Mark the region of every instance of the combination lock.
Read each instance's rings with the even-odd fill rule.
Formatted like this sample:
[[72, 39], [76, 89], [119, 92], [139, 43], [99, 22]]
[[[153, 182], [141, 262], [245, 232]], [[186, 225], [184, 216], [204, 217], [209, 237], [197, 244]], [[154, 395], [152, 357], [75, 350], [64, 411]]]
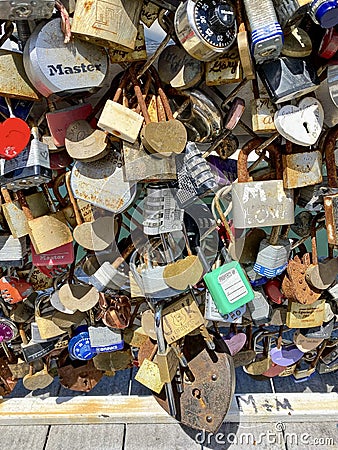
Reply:
[[187, 0], [177, 8], [174, 21], [175, 29], [178, 39], [186, 51], [193, 57], [201, 61], [211, 61], [230, 48], [235, 42], [237, 35], [237, 27], [235, 11], [231, 3], [226, 0], [217, 1], [213, 0]]

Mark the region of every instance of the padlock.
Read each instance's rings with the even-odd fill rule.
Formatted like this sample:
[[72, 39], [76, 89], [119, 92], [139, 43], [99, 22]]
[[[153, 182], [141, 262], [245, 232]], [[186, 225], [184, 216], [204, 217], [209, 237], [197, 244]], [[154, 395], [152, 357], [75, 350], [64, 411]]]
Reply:
[[253, 88], [254, 98], [251, 102], [252, 128], [254, 132], [265, 133], [270, 133], [275, 131], [276, 129], [273, 118], [276, 109], [271, 100], [266, 96], [260, 96], [258, 86], [257, 80], [255, 78], [252, 82]]
[[56, 344], [56, 340], [49, 340], [45, 342], [41, 343], [36, 343], [32, 340], [28, 341], [26, 334], [22, 325], [19, 327], [19, 331], [22, 342], [21, 347], [22, 354], [24, 359], [26, 363], [30, 363], [39, 359], [47, 355], [55, 349]]
[[51, 181], [52, 173], [50, 166], [48, 146], [40, 141], [37, 127], [33, 125], [31, 132], [33, 137], [29, 145], [17, 157], [10, 161], [2, 159], [0, 161], [0, 184], [11, 190], [25, 189], [34, 186], [38, 186], [43, 183]]
[[289, 152], [287, 147], [287, 154], [283, 155], [283, 175], [284, 187], [288, 189], [300, 188], [305, 186], [318, 184], [322, 182], [322, 156], [319, 150], [307, 152], [295, 153], [292, 152], [292, 145], [290, 142], [289, 147]]
[[29, 231], [29, 236], [37, 254], [46, 252], [61, 246], [62, 245], [72, 242], [73, 238], [69, 227], [59, 219], [60, 215], [58, 213], [47, 216], [47, 215], [34, 219], [23, 194], [22, 191], [17, 191], [19, 202], [25, 214], [28, 221]]
[[[270, 356], [271, 339], [275, 334], [274, 332], [270, 332], [264, 329], [260, 329], [255, 332], [252, 337], [253, 339], [253, 348], [256, 354], [254, 361], [247, 365], [243, 367], [244, 372], [250, 375], [261, 375], [269, 369], [270, 369], [273, 363]], [[258, 345], [261, 340], [263, 340], [263, 348], [259, 349], [259, 345]]]
[[27, 145], [30, 139], [30, 129], [27, 123], [23, 120], [15, 116], [12, 109], [11, 103], [9, 98], [5, 97], [5, 99], [9, 112], [9, 116], [4, 122], [0, 124], [1, 137], [0, 144], [0, 155], [3, 161], [9, 160], [10, 161], [20, 156]]
[[[233, 183], [232, 188], [233, 214], [233, 223], [236, 228], [257, 227], [290, 224], [294, 222], [294, 205], [292, 191], [284, 189], [282, 180], [276, 180], [257, 182], [249, 182], [249, 175], [247, 169], [247, 157], [257, 146], [261, 141], [254, 139], [243, 146], [238, 157], [238, 183]], [[268, 148], [275, 152], [279, 152], [276, 147], [271, 144]]]
[[90, 345], [94, 352], [97, 354], [122, 350], [124, 347], [124, 341], [121, 334], [121, 330], [114, 330], [105, 326], [101, 327], [93, 326], [89, 326], [88, 329]]
[[143, 219], [143, 230], [146, 235], [159, 235], [157, 234], [183, 230], [182, 229], [182, 225], [184, 213], [184, 210], [180, 208], [176, 201], [171, 189], [162, 184], [150, 184], [147, 188], [147, 194], [144, 202]]
[[301, 259], [298, 254], [288, 261], [287, 272], [283, 278], [282, 287], [283, 292], [289, 300], [295, 300], [301, 303], [310, 305], [318, 300], [321, 296], [322, 290], [314, 288], [310, 284], [306, 282], [306, 273], [307, 269], [311, 264], [311, 258], [309, 253], [305, 253]]
[[184, 208], [196, 201], [198, 197], [201, 197], [209, 192], [217, 189], [218, 184], [208, 162], [202, 157], [202, 153], [198, 148], [194, 142], [187, 142], [186, 149], [184, 154], [180, 155], [176, 158], [177, 174], [177, 182], [172, 183], [173, 191], [174, 196], [180, 208]]
[[49, 301], [49, 296], [41, 295], [37, 300], [35, 306], [35, 321], [37, 325], [41, 339], [52, 339], [57, 338], [66, 333], [52, 321], [52, 313], [53, 309]]
[[312, 0], [273, 0], [274, 5], [276, 9], [277, 15], [282, 28], [288, 27], [289, 28], [299, 23], [308, 10], [308, 6]]
[[78, 38], [74, 38], [71, 45], [64, 44], [64, 36], [61, 29], [61, 19], [57, 18], [44, 23], [39, 24], [35, 29], [25, 45], [23, 58], [25, 70], [30, 81], [37, 90], [44, 96], [54, 98], [69, 94], [75, 94], [92, 93], [99, 89], [104, 81], [108, 70], [108, 57], [105, 49], [79, 40]]
[[105, 131], [117, 137], [132, 143], [136, 141], [143, 123], [143, 117], [139, 114], [124, 105], [119, 103], [119, 101], [124, 90], [127, 87], [129, 79], [129, 72], [125, 72], [122, 76], [118, 87], [112, 100], [107, 100], [98, 121], [98, 127], [102, 128]]
[[202, 61], [210, 61], [216, 58], [230, 48], [235, 41], [237, 32], [237, 26], [234, 8], [231, 2], [225, 1], [219, 4], [215, 4], [210, 0], [204, 2], [200, 0], [196, 2], [189, 0], [185, 3], [180, 4], [176, 10], [174, 22], [176, 34], [183, 47], [192, 57]]
[[204, 68], [203, 63], [190, 56], [183, 48], [176, 45], [168, 45], [163, 51], [159, 57], [158, 64], [158, 72], [162, 82], [165, 84], [170, 84], [173, 88], [180, 89], [187, 89], [192, 88], [201, 82], [204, 72]]
[[242, 317], [246, 310], [246, 304], [228, 314], [220, 314], [209, 292], [207, 290], [206, 294], [205, 307], [205, 312], [204, 317], [208, 320], [216, 322], [220, 322], [240, 324], [242, 323]]
[[318, 260], [317, 246], [316, 233], [316, 226], [319, 216], [315, 216], [313, 219], [311, 229], [312, 257], [312, 261], [311, 265], [307, 267], [305, 277], [306, 282], [310, 284], [314, 288], [320, 290], [326, 290], [332, 285], [336, 278], [338, 271], [338, 258], [329, 257], [326, 261], [320, 262]]
[[263, 325], [269, 323], [272, 313], [272, 309], [266, 298], [265, 294], [262, 288], [254, 288], [254, 298], [250, 303], [249, 301], [247, 305], [254, 325], [257, 326]]
[[325, 140], [324, 144], [326, 159], [326, 163], [328, 178], [328, 186], [330, 191], [329, 195], [324, 195], [324, 203], [328, 243], [335, 246], [338, 245], [338, 194], [336, 190], [338, 186], [334, 153], [335, 144], [338, 134], [338, 126], [331, 128]]
[[124, 181], [123, 172], [120, 155], [110, 152], [107, 156], [99, 160], [88, 163], [87, 162], [77, 161], [74, 165], [71, 172], [71, 189], [75, 198], [83, 200], [105, 210], [118, 214], [127, 209], [133, 201], [136, 195], [136, 184]]
[[336, 3], [328, 0], [313, 0], [308, 7], [308, 11], [311, 17], [315, 23], [320, 25], [323, 28], [330, 28], [334, 26], [338, 23], [338, 9]]
[[144, 295], [153, 301], [160, 299], [164, 300], [182, 293], [186, 289], [178, 289], [170, 287], [166, 282], [164, 278], [164, 271], [167, 266], [165, 265], [153, 265], [149, 255], [147, 255], [151, 250], [146, 249], [147, 266], [139, 272], [136, 265], [136, 257], [138, 253], [134, 252], [130, 261], [130, 268], [133, 274], [135, 280]]
[[272, 228], [271, 234], [269, 239], [264, 239], [261, 241], [257, 256], [254, 266], [254, 270], [261, 275], [271, 279], [283, 273], [287, 266], [291, 251], [291, 239], [279, 238], [280, 227], [277, 226]]
[[92, 3], [89, 8], [85, 1], [82, 0], [76, 3], [73, 21], [71, 27], [72, 34], [81, 39], [103, 47], [123, 48], [122, 50], [129, 51], [135, 48], [139, 22], [142, 6], [137, 0], [132, 0], [126, 4], [120, 0], [112, 2], [102, 2], [102, 0], [98, 0]]
[[68, 153], [73, 159], [88, 162], [97, 160], [107, 155], [110, 150], [108, 145], [106, 133], [101, 130], [93, 129], [87, 121], [83, 120], [76, 120], [67, 127], [65, 141], [65, 145]]
[[294, 24], [289, 31], [289, 32], [285, 34], [284, 44], [281, 52], [282, 56], [292, 57], [305, 58], [311, 55], [312, 51], [312, 41], [310, 37], [306, 31], [299, 27], [295, 27]]
[[245, 10], [250, 24], [252, 41], [251, 46], [251, 51], [255, 59], [258, 64], [277, 57], [279, 56], [283, 45], [284, 38], [281, 26], [278, 21], [272, 0], [254, 1], [244, 0]]
[[[321, 104], [317, 99], [310, 97], [305, 97], [300, 100], [297, 107], [292, 105], [287, 105], [277, 110], [274, 116], [274, 123], [279, 133], [286, 139], [296, 144], [299, 144], [303, 146], [310, 146], [316, 143], [321, 133], [324, 120], [324, 112]], [[301, 124], [297, 127], [293, 127], [295, 122]]]
[[104, 217], [100, 217], [92, 222], [83, 222], [82, 218], [70, 185], [70, 178], [71, 174], [69, 171], [66, 175], [66, 184], [71, 203], [73, 207], [77, 224], [73, 231], [74, 240], [81, 246], [90, 250], [100, 251], [105, 249], [113, 242], [117, 229], [115, 219], [108, 216]]
[[27, 260], [28, 251], [25, 237], [15, 239], [13, 236], [7, 233], [0, 233], [0, 266], [5, 267], [23, 267]]
[[58, 370], [57, 368], [60, 384], [66, 388], [76, 391], [84, 392], [88, 392], [94, 388], [103, 376], [104, 372], [96, 368], [91, 360], [81, 362], [70, 358], [67, 351], [64, 351], [60, 356], [58, 360]]
[[147, 151], [158, 156], [169, 156], [172, 154], [181, 154], [185, 148], [187, 140], [187, 132], [183, 124], [178, 120], [174, 118], [168, 99], [161, 85], [161, 81], [155, 68], [152, 65], [149, 70], [154, 81], [157, 98], [157, 106], [159, 122], [151, 122], [150, 116], [144, 100], [134, 67], [130, 70], [130, 74], [137, 100], [145, 121], [145, 127], [143, 128], [141, 136], [142, 142]]
[[56, 109], [51, 101], [49, 101], [48, 104], [50, 112], [46, 112], [46, 119], [51, 136], [56, 147], [61, 147], [65, 146], [65, 142], [66, 134], [68, 128], [74, 121], [86, 119], [92, 112], [92, 105], [88, 103], [80, 103], [80, 104], [61, 109]]
[[124, 158], [123, 173], [125, 182], [139, 182], [143, 183], [150, 182], [148, 183], [162, 182], [175, 180], [177, 177], [175, 154], [165, 158], [159, 158], [154, 155], [150, 154], [144, 149], [143, 145], [138, 143], [137, 141], [133, 144], [123, 140], [123, 160]]
[[40, 94], [34, 89], [25, 72], [23, 62], [23, 57], [21, 53], [9, 51], [10, 50], [0, 49], [0, 73], [4, 74], [8, 71], [11, 75], [12, 82], [8, 84], [8, 80], [3, 79], [3, 81], [0, 85], [0, 94], [6, 96], [13, 98], [36, 101], [41, 98]]
[[100, 294], [99, 301], [99, 311], [96, 316], [95, 320], [101, 320], [107, 327], [120, 329], [124, 329], [128, 327], [130, 322], [131, 316], [131, 304], [129, 298], [125, 295], [115, 295], [113, 296], [104, 294]]
[[329, 59], [333, 58], [333, 57], [338, 50], [338, 34], [334, 27], [333, 27], [326, 30], [321, 42], [320, 46], [318, 50], [318, 55], [322, 58]]
[[258, 73], [272, 101], [277, 104], [291, 100], [300, 97], [313, 91], [318, 88], [320, 83], [314, 66], [307, 59], [283, 57], [262, 63], [258, 67]]
[[68, 345], [68, 349], [69, 353], [71, 359], [75, 360], [87, 361], [91, 359], [96, 356], [96, 352], [91, 348], [88, 330], [88, 326], [80, 326], [74, 331], [74, 335], [70, 340]]
[[13, 304], [20, 302], [24, 300], [28, 297], [34, 292], [31, 284], [17, 277], [11, 276], [5, 276], [0, 279], [0, 293], [2, 298], [7, 302]]
[[315, 302], [311, 304], [300, 304], [299, 302], [291, 300], [288, 301], [288, 309], [286, 319], [286, 325], [290, 328], [306, 328], [320, 326], [322, 325], [324, 319], [325, 307], [325, 300], [320, 299]]
[[207, 86], [219, 85], [223, 85], [231, 83], [237, 83], [243, 81], [243, 72], [241, 64], [237, 44], [229, 50], [224, 53], [224, 55], [218, 57], [216, 60], [206, 63], [205, 76], [205, 81]]
[[48, 0], [40, 0], [39, 2], [32, 4], [27, 1], [21, 1], [7, 2], [6, 0], [1, 2], [0, 13], [1, 18], [4, 19], [14, 21], [29, 20], [33, 20], [50, 19], [53, 13], [55, 2]]
[[2, 205], [2, 209], [8, 225], [11, 232], [14, 238], [19, 238], [27, 235], [29, 232], [27, 220], [22, 210], [17, 202], [13, 202], [7, 188], [1, 187], [1, 193], [5, 201]]

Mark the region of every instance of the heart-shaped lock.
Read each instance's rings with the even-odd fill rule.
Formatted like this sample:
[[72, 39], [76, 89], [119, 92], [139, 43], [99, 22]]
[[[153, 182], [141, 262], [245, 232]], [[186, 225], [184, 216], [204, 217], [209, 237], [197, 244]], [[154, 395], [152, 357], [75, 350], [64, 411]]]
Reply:
[[305, 98], [300, 102], [298, 106], [286, 105], [276, 112], [274, 117], [274, 121], [277, 131], [286, 139], [294, 143], [304, 146], [309, 146], [315, 144], [319, 137], [322, 130], [324, 114], [323, 109], [319, 101], [315, 99]]
[[60, 288], [59, 293], [59, 297], [60, 301], [67, 309], [75, 311], [78, 310], [82, 312], [90, 310], [94, 306], [98, 303], [99, 299], [99, 293], [96, 288], [88, 285], [72, 284], [66, 283]]
[[183, 259], [177, 261], [166, 266], [163, 272], [163, 277], [166, 284], [174, 289], [181, 290], [187, 289], [189, 285], [195, 285], [201, 278], [203, 274], [203, 266], [197, 255], [190, 255]]
[[0, 123], [0, 157], [9, 160], [15, 158], [18, 154], [22, 152], [27, 145], [29, 141], [31, 132], [29, 127], [26, 122], [19, 118], [12, 117], [7, 119], [2, 123]]
[[272, 362], [281, 366], [289, 366], [295, 363], [301, 359], [304, 353], [298, 349], [297, 345], [291, 344], [290, 345], [280, 346], [278, 349], [278, 346], [271, 349], [270, 351], [270, 355]]
[[247, 338], [246, 334], [244, 333], [238, 333], [231, 336], [227, 336], [223, 339], [225, 343], [229, 349], [231, 356], [233, 356], [239, 352], [244, 346], [246, 342]]

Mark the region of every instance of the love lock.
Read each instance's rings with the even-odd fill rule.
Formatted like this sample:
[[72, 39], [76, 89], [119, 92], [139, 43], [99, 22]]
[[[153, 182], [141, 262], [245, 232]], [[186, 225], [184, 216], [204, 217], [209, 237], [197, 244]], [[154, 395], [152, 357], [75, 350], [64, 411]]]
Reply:
[[[186, 351], [185, 355], [187, 359], [188, 365], [186, 369], [181, 369], [183, 392], [181, 393], [175, 392], [175, 401], [177, 413], [176, 418], [183, 424], [199, 430], [204, 429], [209, 432], [215, 433], [222, 424], [230, 407], [232, 397], [234, 393], [235, 385], [235, 381], [234, 368], [232, 359], [227, 353], [226, 346], [222, 340], [215, 339], [216, 348], [214, 352], [208, 351], [205, 347], [203, 338], [194, 336], [195, 337], [186, 337], [185, 344]], [[155, 398], [164, 409], [168, 412], [168, 406], [166, 397], [163, 390], [161, 394], [154, 394]]]

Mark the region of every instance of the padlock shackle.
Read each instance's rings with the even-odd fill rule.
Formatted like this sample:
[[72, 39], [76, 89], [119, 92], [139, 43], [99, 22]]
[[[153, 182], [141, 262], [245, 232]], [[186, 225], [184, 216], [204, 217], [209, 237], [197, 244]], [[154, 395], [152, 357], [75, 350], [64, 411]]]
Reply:
[[143, 96], [139, 81], [138, 80], [136, 74], [136, 70], [135, 66], [131, 66], [129, 70], [130, 77], [133, 85], [134, 91], [144, 119], [146, 125], [147, 124], [151, 122], [151, 121], [149, 113]]
[[71, 173], [70, 171], [65, 174], [65, 178], [66, 186], [70, 200], [72, 206], [74, 210], [76, 222], [78, 226], [82, 225], [84, 223], [78, 207], [77, 202], [74, 196], [72, 191], [70, 181]]
[[4, 199], [5, 203], [9, 204], [14, 202], [13, 201], [7, 188], [3, 186], [1, 188], [1, 193]]
[[[260, 138], [255, 138], [248, 141], [242, 148], [239, 153], [238, 158], [238, 182], [240, 183], [249, 182], [250, 178], [247, 166], [248, 162], [248, 158], [249, 154], [262, 144], [264, 140]], [[282, 156], [276, 144], [269, 144], [266, 149], [273, 155], [275, 159], [276, 171], [276, 179], [278, 180], [283, 179]]]
[[22, 191], [23, 190], [18, 190], [17, 192], [16, 190], [17, 197], [21, 207], [28, 221], [30, 221], [34, 220], [33, 214], [32, 213], [29, 207], [26, 199]]
[[319, 220], [324, 217], [324, 213], [319, 213], [312, 219], [311, 226], [311, 236], [312, 256], [312, 264], [314, 265], [318, 265], [318, 258], [317, 245], [316, 236], [317, 230], [316, 226]]
[[324, 144], [326, 163], [328, 182], [328, 186], [332, 188], [338, 188], [337, 170], [335, 160], [335, 145], [338, 138], [338, 125], [335, 125], [328, 133], [325, 139]]

